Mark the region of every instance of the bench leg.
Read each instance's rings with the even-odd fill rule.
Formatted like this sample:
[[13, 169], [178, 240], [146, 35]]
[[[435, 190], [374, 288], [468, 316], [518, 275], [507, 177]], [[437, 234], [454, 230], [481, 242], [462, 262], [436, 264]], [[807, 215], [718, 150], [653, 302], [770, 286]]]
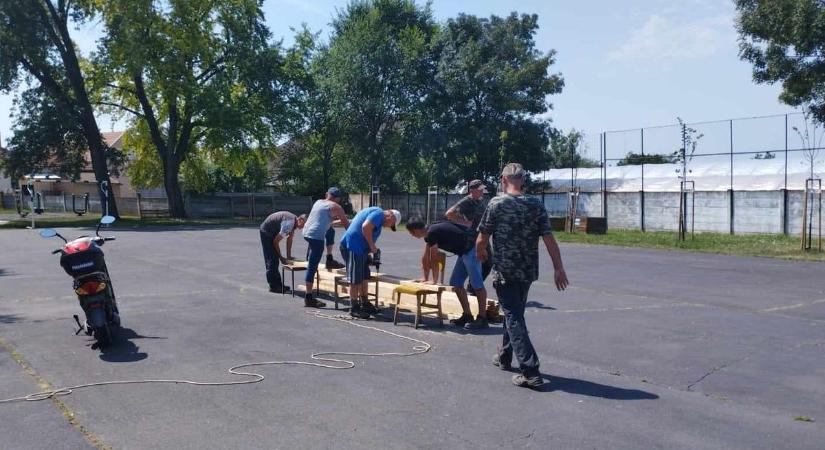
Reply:
[[338, 284], [338, 280], [334, 278], [334, 293], [333, 293], [335, 305], [335, 309], [338, 310], [339, 308]]
[[417, 294], [416, 297], [416, 310], [415, 323], [414, 328], [417, 329], [419, 325], [421, 318], [421, 306], [422, 298], [421, 294]]
[[442, 293], [439, 289], [439, 291], [437, 294], [437, 305], [439, 322], [439, 326], [443, 328], [443, 322], [442, 305], [441, 307], [442, 299]]
[[[281, 275], [282, 291], [282, 295], [285, 294], [285, 282], [284, 284], [285, 278], [285, 270], [284, 266], [281, 266]], [[292, 287], [294, 288], [294, 283]]]
[[295, 296], [295, 271], [293, 270], [291, 270], [292, 287], [291, 294], [294, 299]]
[[398, 320], [399, 308], [401, 293], [399, 292], [395, 292], [397, 293], [393, 293], [393, 298], [395, 302], [394, 319], [393, 318], [394, 325], [397, 325]]

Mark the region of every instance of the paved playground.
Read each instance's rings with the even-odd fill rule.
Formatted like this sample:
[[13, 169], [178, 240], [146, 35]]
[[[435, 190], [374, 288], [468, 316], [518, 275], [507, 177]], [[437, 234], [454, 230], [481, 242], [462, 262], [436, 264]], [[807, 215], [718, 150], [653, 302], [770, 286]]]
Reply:
[[[262, 383], [238, 386], [138, 385], [89, 388], [54, 400], [0, 405], [0, 449], [77, 449], [109, 446], [116, 449], [377, 448], [623, 448], [822, 449], [825, 437], [825, 265], [676, 252], [561, 245], [572, 288], [559, 294], [551, 287], [551, 264], [544, 253], [541, 280], [534, 285], [527, 321], [549, 383], [541, 393], [511, 386], [508, 374], [489, 364], [500, 337], [499, 325], [479, 335], [431, 325], [414, 331], [409, 314], [397, 328], [387, 318], [372, 325], [426, 341], [434, 347], [429, 353], [412, 357], [352, 358], [358, 365], [349, 371], [296, 366], [267, 366], [251, 369], [266, 376]], [[202, 381], [237, 380], [225, 371], [233, 365], [255, 361], [306, 360], [317, 351], [408, 352], [412, 344], [388, 335], [306, 315], [300, 298], [267, 293], [257, 229], [216, 227], [167, 230], [111, 231], [119, 239], [104, 247], [125, 325], [122, 342], [104, 352], [92, 350], [86, 336], [74, 336], [71, 315], [80, 312], [70, 281], [50, 251], [59, 245], [28, 230], [0, 230], [0, 399], [40, 390], [39, 381], [56, 387], [104, 380], [180, 378]], [[403, 232], [385, 231], [380, 241], [386, 273], [415, 277], [422, 245]], [[298, 237], [294, 254], [303, 256], [305, 245]], [[80, 230], [62, 229], [65, 236], [76, 236]], [[795, 420], [804, 415], [816, 422]]]

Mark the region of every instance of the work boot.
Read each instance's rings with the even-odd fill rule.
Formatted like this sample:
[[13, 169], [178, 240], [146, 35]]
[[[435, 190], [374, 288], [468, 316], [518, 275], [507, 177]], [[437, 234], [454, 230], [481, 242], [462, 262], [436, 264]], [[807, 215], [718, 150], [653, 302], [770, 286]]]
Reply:
[[351, 300], [352, 304], [350, 311], [350, 316], [355, 318], [364, 319], [370, 319], [370, 314], [362, 309], [362, 306], [360, 300]]
[[325, 303], [313, 298], [312, 294], [308, 293], [305, 296], [305, 307], [322, 308], [326, 306]]
[[456, 319], [451, 319], [449, 322], [454, 325], [458, 327], [463, 327], [468, 323], [473, 321], [473, 318], [471, 314], [462, 314], [462, 316]]
[[345, 267], [345, 265], [341, 263], [336, 261], [332, 256], [333, 255], [327, 255], [325, 266], [328, 269], [340, 269]]
[[269, 292], [273, 293], [282, 294], [290, 293], [292, 289], [288, 286], [275, 286], [269, 288]]
[[368, 299], [364, 298], [362, 298], [360, 302], [362, 311], [364, 311], [371, 315], [376, 315], [381, 313], [380, 309], [373, 305]]
[[467, 323], [464, 326], [465, 329], [470, 330], [477, 330], [489, 328], [489, 324], [485, 313], [485, 316], [479, 316], [477, 319]]
[[544, 381], [539, 373], [533, 374], [517, 374], [512, 377], [512, 383], [517, 386], [522, 387], [526, 387], [532, 389], [539, 389], [544, 383]]

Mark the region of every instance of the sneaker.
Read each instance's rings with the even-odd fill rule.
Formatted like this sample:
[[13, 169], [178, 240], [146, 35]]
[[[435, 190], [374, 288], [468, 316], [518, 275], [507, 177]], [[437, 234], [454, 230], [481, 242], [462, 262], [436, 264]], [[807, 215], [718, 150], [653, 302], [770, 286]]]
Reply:
[[511, 361], [508, 359], [502, 359], [500, 355], [497, 354], [493, 356], [492, 364], [502, 370], [508, 371], [512, 370]]
[[512, 383], [517, 386], [522, 387], [526, 387], [532, 389], [538, 389], [544, 384], [544, 380], [542, 378], [540, 374], [533, 375], [517, 374], [512, 377]]
[[352, 302], [352, 306], [350, 309], [350, 316], [355, 318], [364, 319], [370, 319], [370, 314], [362, 309], [360, 304], [357, 300]]
[[467, 323], [464, 326], [465, 329], [472, 330], [476, 330], [489, 328], [489, 324], [486, 317], [482, 317]]
[[345, 267], [345, 265], [339, 262], [334, 260], [332, 257], [328, 257], [326, 261], [325, 266], [327, 269], [341, 269]]
[[325, 303], [313, 298], [312, 295], [307, 295], [306, 294], [304, 303], [305, 303], [304, 307], [322, 308], [326, 306], [326, 304]]
[[361, 310], [366, 312], [371, 315], [375, 315], [381, 313], [380, 309], [375, 306], [370, 302], [367, 300], [362, 300], [361, 303]]
[[458, 327], [463, 327], [468, 323], [473, 321], [473, 319], [472, 315], [467, 314], [463, 314], [462, 316], [457, 319], [451, 319], [449, 322], [454, 325]]

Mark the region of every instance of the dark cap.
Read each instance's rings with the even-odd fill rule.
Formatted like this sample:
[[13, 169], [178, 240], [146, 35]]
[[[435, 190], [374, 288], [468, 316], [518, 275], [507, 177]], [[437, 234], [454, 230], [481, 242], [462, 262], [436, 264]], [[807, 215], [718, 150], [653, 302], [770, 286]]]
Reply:
[[342, 198], [343, 196], [343, 192], [337, 187], [330, 187], [327, 192], [327, 194], [331, 195], [333, 197], [338, 198]]
[[508, 163], [504, 168], [501, 175], [507, 178], [519, 179], [524, 178], [526, 173], [523, 168], [521, 164], [517, 163]]
[[473, 180], [468, 183], [468, 189], [484, 189], [484, 184], [481, 180], [477, 179]]

